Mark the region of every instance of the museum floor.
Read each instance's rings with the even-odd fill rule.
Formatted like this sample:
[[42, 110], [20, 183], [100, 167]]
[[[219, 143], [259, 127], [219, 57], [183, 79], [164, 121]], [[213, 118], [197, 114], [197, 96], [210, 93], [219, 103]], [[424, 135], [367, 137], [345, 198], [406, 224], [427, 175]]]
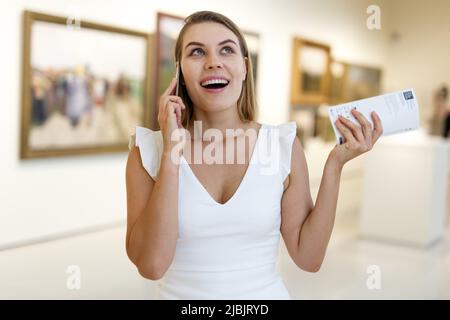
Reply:
[[[317, 273], [306, 273], [297, 268], [289, 258], [283, 244], [280, 251], [279, 269], [293, 299], [450, 299], [450, 228], [447, 228], [444, 239], [427, 249], [408, 247], [359, 239], [357, 233], [357, 220], [355, 214], [347, 214], [345, 219], [337, 219], [327, 255], [321, 270]], [[127, 259], [124, 248], [124, 225], [113, 228], [0, 252], [0, 299], [152, 299], [155, 292], [155, 282], [141, 278], [134, 267]], [[72, 265], [80, 266], [81, 275], [81, 288], [77, 290], [68, 290], [66, 284], [68, 277], [67, 268]], [[381, 275], [381, 289], [368, 289], [366, 282], [370, 276], [368, 268], [374, 265], [378, 267]]]

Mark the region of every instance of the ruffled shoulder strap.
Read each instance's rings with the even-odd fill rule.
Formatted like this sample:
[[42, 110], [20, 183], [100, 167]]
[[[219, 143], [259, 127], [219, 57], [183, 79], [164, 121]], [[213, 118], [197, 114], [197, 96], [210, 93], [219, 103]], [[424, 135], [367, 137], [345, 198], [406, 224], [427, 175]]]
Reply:
[[293, 143], [296, 136], [297, 130], [297, 125], [296, 121], [289, 121], [291, 122], [284, 123], [277, 126], [279, 130], [279, 134], [280, 160], [280, 173], [283, 182], [285, 180], [291, 169], [291, 159]]
[[151, 177], [155, 180], [159, 170], [160, 166], [161, 157], [163, 150], [163, 140], [161, 130], [155, 131], [147, 128], [136, 126], [135, 134], [131, 135], [129, 142], [129, 149], [131, 149], [133, 145], [139, 147], [140, 155], [142, 160], [142, 164], [145, 169]]

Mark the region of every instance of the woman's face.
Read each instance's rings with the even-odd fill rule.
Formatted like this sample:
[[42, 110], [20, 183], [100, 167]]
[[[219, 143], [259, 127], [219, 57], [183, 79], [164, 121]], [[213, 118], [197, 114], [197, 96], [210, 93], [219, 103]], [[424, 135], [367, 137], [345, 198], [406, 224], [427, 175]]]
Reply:
[[221, 24], [208, 22], [204, 23], [195, 24], [189, 27], [184, 36], [182, 45], [181, 62], [181, 68], [187, 90], [194, 106], [208, 112], [220, 111], [229, 108], [235, 107], [242, 90], [242, 85], [247, 73], [245, 60], [242, 55], [237, 36], [230, 30]]

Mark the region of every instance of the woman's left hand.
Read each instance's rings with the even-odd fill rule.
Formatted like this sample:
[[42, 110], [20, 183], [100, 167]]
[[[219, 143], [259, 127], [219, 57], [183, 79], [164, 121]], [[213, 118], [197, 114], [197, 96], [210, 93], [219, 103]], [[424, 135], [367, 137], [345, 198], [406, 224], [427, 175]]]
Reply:
[[350, 160], [366, 152], [371, 150], [373, 146], [383, 132], [381, 120], [374, 110], [371, 115], [374, 125], [373, 129], [371, 123], [360, 112], [353, 108], [352, 114], [358, 121], [362, 127], [358, 127], [355, 123], [339, 115], [339, 119], [335, 123], [337, 128], [345, 138], [345, 143], [335, 146], [330, 155], [341, 167]]

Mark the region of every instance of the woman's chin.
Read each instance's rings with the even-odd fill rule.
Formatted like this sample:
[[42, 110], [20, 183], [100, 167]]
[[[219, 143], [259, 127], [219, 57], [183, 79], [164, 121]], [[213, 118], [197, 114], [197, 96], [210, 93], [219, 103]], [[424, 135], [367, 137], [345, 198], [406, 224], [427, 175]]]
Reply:
[[237, 105], [237, 100], [235, 101], [226, 102], [222, 101], [225, 99], [221, 98], [215, 99], [209, 98], [211, 99], [204, 99], [202, 103], [201, 104], [197, 104], [196, 106], [205, 112], [212, 112], [223, 111], [229, 109], [231, 109]]

